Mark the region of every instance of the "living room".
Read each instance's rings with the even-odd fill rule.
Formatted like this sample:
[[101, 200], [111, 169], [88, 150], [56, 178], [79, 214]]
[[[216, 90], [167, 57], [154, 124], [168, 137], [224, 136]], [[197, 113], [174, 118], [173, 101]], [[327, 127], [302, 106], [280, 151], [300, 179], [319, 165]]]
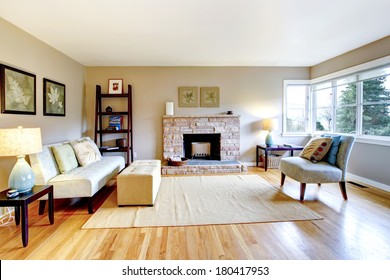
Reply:
[[[133, 88], [133, 122], [135, 159], [163, 159], [162, 118], [165, 113], [165, 104], [169, 101], [174, 102], [174, 115], [199, 115], [222, 114], [230, 110], [240, 117], [240, 161], [251, 167], [256, 163], [256, 145], [263, 143], [266, 135], [261, 129], [260, 123], [263, 118], [277, 117], [282, 125], [284, 80], [312, 80], [347, 69], [375, 61], [384, 61], [389, 64], [390, 46], [389, 25], [383, 24], [384, 35], [357, 47], [343, 52], [312, 65], [299, 62], [294, 65], [253, 66], [248, 64], [205, 65], [190, 64], [184, 65], [152, 64], [135, 61], [133, 65], [125, 65], [119, 60], [116, 65], [100, 65], [98, 60], [95, 64], [86, 65], [67, 55], [6, 20], [8, 14], [2, 14], [0, 21], [0, 33], [5, 40], [0, 45], [0, 63], [32, 73], [36, 76], [36, 114], [31, 116], [20, 114], [0, 114], [0, 128], [10, 128], [20, 126], [41, 128], [42, 142], [46, 144], [88, 136], [93, 138], [95, 117], [95, 87], [100, 84], [105, 91], [108, 87], [108, 80], [112, 78], [122, 78], [125, 88], [130, 83]], [[381, 144], [373, 143], [357, 139], [352, 152], [348, 169], [348, 173], [358, 181], [365, 183], [384, 191], [390, 191], [390, 179], [388, 171], [388, 159], [390, 155], [388, 136]], [[190, 108], [180, 107], [178, 103], [178, 89], [182, 86], [215, 86], [220, 88], [220, 106], [216, 108]], [[65, 117], [44, 116], [42, 90], [44, 77], [66, 85], [66, 113]], [[15, 158], [0, 158], [0, 182], [3, 190], [7, 188], [9, 174], [15, 162]], [[283, 130], [281, 126], [274, 134], [276, 144], [288, 143], [303, 145], [309, 140], [310, 136], [282, 136]], [[34, 254], [20, 253], [25, 258], [34, 258]], [[212, 47], [216, 55], [224, 46]], [[112, 44], [121, 44], [121, 36]], [[107, 50], [108, 57], [116, 50]], [[54, 27], [50, 27], [52, 32], [56, 32]], [[102, 41], [108, 40], [102, 36]]]

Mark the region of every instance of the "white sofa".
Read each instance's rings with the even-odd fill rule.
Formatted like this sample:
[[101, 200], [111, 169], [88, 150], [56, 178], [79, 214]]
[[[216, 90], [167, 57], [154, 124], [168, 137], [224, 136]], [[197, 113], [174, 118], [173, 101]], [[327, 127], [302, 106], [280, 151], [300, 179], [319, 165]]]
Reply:
[[[93, 214], [93, 199], [100, 189], [105, 186], [107, 182], [121, 171], [125, 166], [125, 159], [121, 156], [108, 156], [102, 157], [95, 143], [89, 137], [85, 137], [80, 139], [47, 145], [44, 145], [42, 152], [35, 154], [29, 156], [31, 166], [36, 177], [36, 184], [49, 184], [53, 185], [54, 193], [54, 199], [69, 198], [88, 198], [88, 213]], [[62, 150], [66, 150], [66, 162], [71, 163], [66, 166], [62, 161], [58, 152]], [[40, 201], [39, 213], [42, 214], [44, 210], [47, 197], [43, 197]], [[73, 162], [75, 156], [77, 163]], [[72, 149], [74, 153], [72, 156]], [[85, 156], [83, 158], [79, 155]]]

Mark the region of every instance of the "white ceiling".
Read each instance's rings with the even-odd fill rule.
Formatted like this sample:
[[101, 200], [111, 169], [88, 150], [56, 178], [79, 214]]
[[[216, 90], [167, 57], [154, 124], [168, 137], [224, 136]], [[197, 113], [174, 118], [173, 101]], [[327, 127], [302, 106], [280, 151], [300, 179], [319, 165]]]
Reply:
[[390, 0], [384, 0], [32, 0], [0, 0], [0, 16], [10, 22], [86, 66], [311, 66], [384, 37], [390, 35]]

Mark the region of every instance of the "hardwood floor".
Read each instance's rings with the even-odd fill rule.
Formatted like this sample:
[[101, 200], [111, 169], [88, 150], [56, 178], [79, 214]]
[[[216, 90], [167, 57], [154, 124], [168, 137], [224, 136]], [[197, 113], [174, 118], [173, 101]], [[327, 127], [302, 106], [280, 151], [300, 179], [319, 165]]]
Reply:
[[[46, 213], [42, 216], [38, 216], [38, 202], [33, 202], [29, 208], [29, 244], [25, 249], [22, 245], [20, 228], [13, 223], [0, 227], [0, 260], [22, 260], [26, 259], [43, 260], [79, 260], [83, 259], [102, 260], [139, 260], [150, 259], [154, 260], [191, 259], [201, 260], [252, 259], [275, 260], [305, 260], [309, 259], [332, 260], [354, 259], [385, 260], [390, 259], [390, 194], [371, 187], [363, 188], [347, 183], [348, 201], [344, 201], [337, 184], [324, 184], [320, 188], [315, 185], [308, 185], [304, 204], [324, 217], [324, 220], [309, 221], [207, 226], [171, 227], [117, 229], [98, 229], [86, 230], [81, 228], [90, 216], [87, 212], [87, 203], [83, 200], [55, 200], [55, 224], [50, 226]], [[260, 175], [265, 178], [274, 186], [279, 187], [280, 173], [275, 169], [270, 169], [266, 172], [261, 168], [249, 167], [247, 173]], [[299, 201], [299, 183], [286, 177], [283, 192]]]

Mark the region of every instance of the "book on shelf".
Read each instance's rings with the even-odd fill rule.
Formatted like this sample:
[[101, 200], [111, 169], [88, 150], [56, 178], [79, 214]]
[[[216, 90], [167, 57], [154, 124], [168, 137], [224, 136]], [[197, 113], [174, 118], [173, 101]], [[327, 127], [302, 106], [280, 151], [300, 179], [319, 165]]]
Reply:
[[104, 150], [117, 150], [120, 148], [116, 146], [101, 146], [100, 148]]
[[123, 116], [110, 116], [109, 121], [109, 127], [116, 128], [116, 130], [121, 130], [122, 128], [123, 120]]

